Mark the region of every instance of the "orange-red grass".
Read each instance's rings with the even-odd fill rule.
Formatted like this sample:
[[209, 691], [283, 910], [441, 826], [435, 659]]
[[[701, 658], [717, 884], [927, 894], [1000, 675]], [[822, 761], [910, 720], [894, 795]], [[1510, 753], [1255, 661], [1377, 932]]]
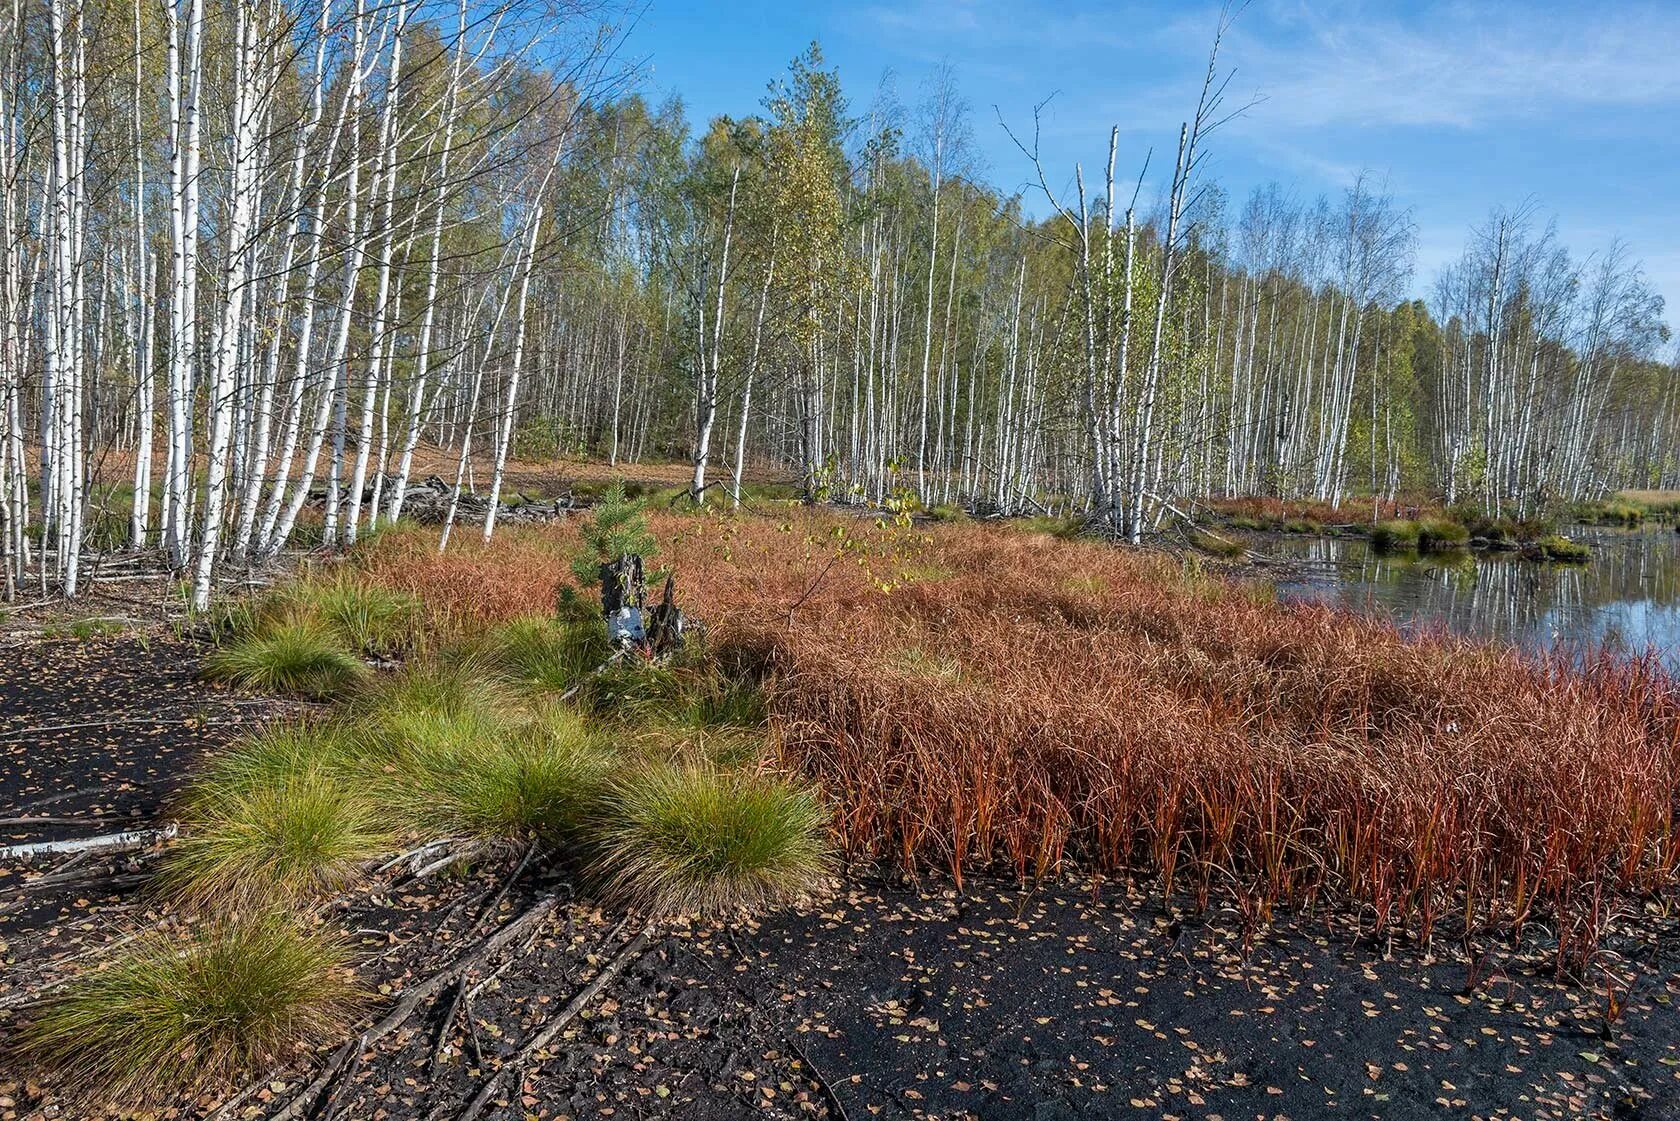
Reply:
[[[819, 780], [834, 801], [837, 839], [850, 856], [963, 873], [1002, 865], [1026, 876], [1074, 865], [1093, 871], [1151, 870], [1167, 889], [1232, 899], [1261, 919], [1277, 904], [1324, 900], [1358, 907], [1374, 927], [1405, 925], [1427, 935], [1448, 912], [1474, 930], [1554, 913], [1598, 927], [1611, 907], [1676, 887], [1675, 803], [1680, 790], [1680, 691], [1652, 664], [1604, 659], [1581, 668], [1436, 634], [1409, 639], [1381, 622], [1319, 606], [1281, 606], [1241, 585], [1184, 575], [1171, 560], [978, 524], [914, 533], [818, 513], [783, 523], [758, 518], [653, 518], [685, 607], [707, 620], [719, 652], [763, 668], [781, 763]], [[492, 621], [550, 606], [576, 531], [557, 525], [503, 530], [488, 550], [475, 543], [438, 558], [432, 534], [383, 537], [360, 561], [381, 578], [418, 593], [451, 621]]]

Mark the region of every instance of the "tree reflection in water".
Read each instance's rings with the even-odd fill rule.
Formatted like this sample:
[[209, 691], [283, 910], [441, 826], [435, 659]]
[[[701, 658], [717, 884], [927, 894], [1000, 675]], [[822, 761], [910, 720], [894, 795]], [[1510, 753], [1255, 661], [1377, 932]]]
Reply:
[[1439, 625], [1459, 634], [1498, 639], [1535, 651], [1559, 648], [1582, 652], [1605, 648], [1635, 654], [1653, 650], [1670, 668], [1680, 671], [1680, 533], [1655, 528], [1641, 531], [1578, 530], [1572, 535], [1594, 545], [1594, 559], [1587, 565], [1535, 563], [1510, 554], [1468, 554], [1416, 557], [1377, 555], [1363, 538], [1272, 537], [1257, 548], [1290, 563], [1288, 575], [1277, 582], [1283, 599], [1311, 599], [1389, 614], [1406, 630]]

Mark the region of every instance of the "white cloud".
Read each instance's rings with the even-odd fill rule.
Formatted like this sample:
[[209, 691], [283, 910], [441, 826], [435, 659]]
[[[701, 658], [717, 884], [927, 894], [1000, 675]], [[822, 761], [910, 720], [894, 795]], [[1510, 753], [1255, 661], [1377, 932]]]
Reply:
[[[1237, 16], [1221, 60], [1237, 69], [1231, 100], [1256, 92], [1264, 98], [1250, 116], [1271, 126], [1311, 128], [1337, 124], [1471, 127], [1498, 119], [1537, 118], [1570, 106], [1633, 107], [1680, 103], [1680, 67], [1673, 56], [1680, 39], [1680, 5], [1567, 7], [1454, 0], [1425, 4], [1374, 3], [1369, 0], [1261, 0]], [[867, 9], [867, 17], [902, 50], [936, 58], [958, 53], [969, 76], [1024, 78], [1013, 66], [1025, 51], [1054, 57], [1087, 86], [1092, 74], [1107, 71], [1141, 124], [1185, 113], [1183, 83], [1159, 79], [1173, 72], [1195, 84], [1217, 17], [1219, 3], [1054, 5], [1042, 0], [911, 0]]]
[[1432, 6], [1405, 20], [1375, 12], [1367, 4], [1293, 4], [1278, 4], [1239, 20], [1230, 53], [1246, 85], [1257, 85], [1266, 99], [1251, 115], [1256, 124], [1305, 128], [1342, 125], [1481, 127], [1502, 120], [1542, 118], [1570, 107], [1644, 107], [1680, 103], [1680, 68], [1674, 61], [1674, 44], [1680, 41], [1680, 7], [1609, 9], [1563, 13], [1523, 5], [1451, 4]]

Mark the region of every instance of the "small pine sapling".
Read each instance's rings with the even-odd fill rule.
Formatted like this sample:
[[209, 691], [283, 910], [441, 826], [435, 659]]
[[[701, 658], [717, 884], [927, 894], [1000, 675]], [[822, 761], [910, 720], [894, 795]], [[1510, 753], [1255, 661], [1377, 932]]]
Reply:
[[645, 523], [645, 501], [629, 499], [621, 480], [614, 480], [606, 490], [581, 531], [582, 544], [571, 560], [571, 571], [575, 579], [586, 588], [598, 586], [601, 578], [600, 568], [627, 554], [639, 555], [645, 559], [656, 556], [659, 546]]

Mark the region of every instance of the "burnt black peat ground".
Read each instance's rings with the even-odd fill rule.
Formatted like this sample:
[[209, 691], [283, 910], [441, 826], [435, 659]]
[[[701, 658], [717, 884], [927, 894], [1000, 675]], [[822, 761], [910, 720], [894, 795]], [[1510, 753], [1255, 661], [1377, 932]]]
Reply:
[[[331, 903], [326, 918], [351, 933], [359, 977], [371, 998], [357, 1042], [291, 1058], [232, 1096], [181, 1104], [164, 1117], [397, 1119], [465, 1116], [474, 1101], [492, 1118], [1224, 1118], [1659, 1118], [1680, 1115], [1680, 1025], [1671, 931], [1656, 929], [1606, 948], [1628, 983], [1611, 1008], [1601, 990], [1550, 978], [1545, 945], [1422, 948], [1371, 940], [1336, 916], [1299, 916], [1255, 932], [1227, 913], [1187, 916], [1121, 886], [1073, 879], [1038, 885], [970, 880], [962, 894], [931, 881], [913, 889], [859, 870], [838, 897], [745, 924], [654, 923], [572, 897], [572, 868], [526, 863], [510, 883], [506, 864], [417, 879], [400, 870]], [[36, 638], [8, 649], [0, 671], [5, 743], [3, 799], [7, 844], [154, 825], [195, 763], [250, 723], [286, 714], [290, 706], [212, 688], [196, 680], [197, 644], [165, 633], [85, 640]], [[36, 995], [149, 926], [178, 921], [143, 889], [147, 851], [63, 867], [67, 860], [6, 867], [0, 929], [0, 1034], [10, 1035]], [[0, 1067], [0, 1118], [83, 1117], [8, 1057]], [[370, 1031], [407, 997], [414, 1013], [377, 1040]]]

